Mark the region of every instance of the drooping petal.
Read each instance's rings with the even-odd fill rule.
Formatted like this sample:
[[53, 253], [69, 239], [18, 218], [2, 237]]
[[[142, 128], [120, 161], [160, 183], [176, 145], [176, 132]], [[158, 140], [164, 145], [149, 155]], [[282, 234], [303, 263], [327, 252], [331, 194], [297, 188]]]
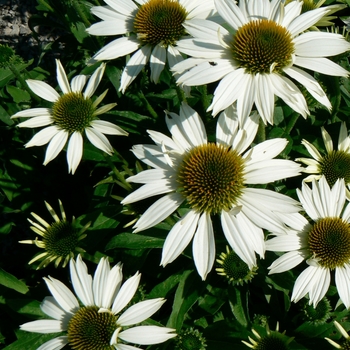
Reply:
[[53, 120], [51, 116], [49, 115], [45, 115], [47, 116], [41, 116], [33, 117], [25, 121], [20, 123], [16, 126], [21, 127], [35, 128], [49, 125], [53, 123]]
[[159, 79], [159, 77], [165, 66], [167, 53], [166, 48], [159, 44], [157, 45], [156, 45], [152, 51], [150, 58], [151, 77], [150, 77], [152, 82], [157, 83], [158, 83]]
[[57, 156], [61, 151], [65, 145], [67, 141], [68, 137], [68, 133], [64, 130], [60, 130], [51, 140], [47, 148], [44, 161], [43, 164], [45, 165], [47, 164]]
[[75, 131], [71, 136], [68, 143], [67, 151], [68, 173], [70, 173], [74, 174], [81, 160], [83, 151], [83, 139], [81, 134], [79, 131]]
[[85, 89], [83, 94], [86, 99], [91, 97], [93, 95], [97, 88], [103, 76], [105, 69], [106, 66], [105, 63], [102, 63], [94, 72], [92, 76], [91, 76]]
[[107, 138], [100, 131], [95, 128], [91, 127], [86, 127], [85, 130], [86, 135], [89, 140], [96, 148], [100, 149], [110, 155], [114, 154], [113, 153], [113, 148]]
[[29, 117], [46, 116], [50, 116], [51, 114], [51, 109], [47, 108], [30, 108], [32, 109], [28, 109], [21, 111], [18, 112], [11, 117], [12, 120], [12, 118], [23, 117]]
[[193, 255], [195, 264], [198, 272], [202, 279], [202, 280], [206, 280], [207, 275], [211, 270], [213, 266], [215, 259], [215, 242], [213, 228], [211, 219], [209, 213], [203, 213], [200, 217], [198, 223], [196, 232], [194, 236], [193, 243]]
[[72, 92], [82, 92], [83, 88], [85, 85], [87, 80], [87, 76], [85, 75], [76, 75], [71, 81], [71, 86]]
[[59, 350], [63, 348], [64, 346], [68, 344], [68, 337], [66, 336], [62, 336], [51, 339], [47, 342], [46, 342], [36, 349], [39, 350]]
[[34, 135], [30, 141], [26, 144], [25, 143], [25, 147], [40, 146], [48, 143], [60, 130], [61, 129], [58, 129], [56, 125], [52, 125], [43, 129]]
[[46, 319], [44, 320], [38, 320], [26, 323], [21, 325], [20, 329], [28, 332], [39, 333], [47, 334], [48, 333], [54, 333], [64, 331], [62, 327], [62, 322], [58, 320], [52, 320]]
[[195, 232], [200, 215], [200, 214], [191, 209], [181, 220], [180, 220], [174, 225], [168, 234], [164, 243], [162, 252], [161, 265], [165, 266], [175, 260], [183, 251], [187, 246], [191, 240]]
[[[291, 251], [284, 254], [273, 262], [268, 268], [270, 270], [269, 274], [279, 273], [284, 272], [290, 270], [301, 263], [301, 262], [305, 260], [305, 256], [303, 252], [299, 251]], [[266, 249], [269, 250], [274, 250], [267, 246]]]
[[90, 124], [91, 126], [99, 131], [104, 134], [111, 135], [119, 135], [128, 136], [128, 132], [124, 131], [123, 129], [116, 125], [107, 121], [101, 120], [93, 120]]
[[350, 268], [349, 264], [346, 264], [342, 267], [337, 267], [335, 270], [335, 281], [338, 293], [340, 298], [344, 304], [347, 309], [350, 307]]

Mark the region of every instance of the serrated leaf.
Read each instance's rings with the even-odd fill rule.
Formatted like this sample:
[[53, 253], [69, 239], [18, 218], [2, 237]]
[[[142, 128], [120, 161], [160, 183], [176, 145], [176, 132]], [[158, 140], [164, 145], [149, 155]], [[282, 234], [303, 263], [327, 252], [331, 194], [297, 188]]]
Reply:
[[17, 279], [16, 277], [0, 268], [0, 284], [8, 288], [15, 290], [20, 293], [25, 294], [27, 293], [29, 289], [28, 288], [25, 283]]

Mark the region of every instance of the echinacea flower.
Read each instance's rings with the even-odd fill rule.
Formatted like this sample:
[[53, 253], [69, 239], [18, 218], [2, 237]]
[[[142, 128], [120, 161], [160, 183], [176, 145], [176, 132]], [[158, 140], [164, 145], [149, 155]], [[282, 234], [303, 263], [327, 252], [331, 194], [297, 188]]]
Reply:
[[103, 21], [88, 27], [87, 32], [92, 35], [103, 36], [126, 35], [112, 41], [95, 54], [90, 62], [119, 58], [135, 52], [127, 63], [122, 73], [120, 89], [123, 93], [147, 63], [150, 60], [151, 80], [156, 83], [167, 62], [170, 67], [183, 60], [182, 56], [176, 46], [179, 41], [188, 34], [183, 25], [197, 18], [206, 18], [215, 12], [213, 0], [103, 0], [108, 6], [91, 7], [91, 12]]
[[334, 347], [338, 349], [347, 350], [350, 348], [350, 337], [349, 335], [343, 327], [336, 321], [334, 321], [334, 324], [338, 330], [345, 339], [345, 341], [342, 341], [341, 345], [337, 343], [333, 340], [329, 338], [325, 337], [326, 340]]
[[227, 23], [231, 31], [209, 20], [197, 20], [183, 25], [194, 38], [182, 40], [178, 44], [178, 49], [191, 57], [173, 67], [172, 71], [179, 76], [177, 84], [188, 86], [201, 85], [214, 82], [219, 80], [212, 102], [208, 109], [214, 116], [237, 100], [237, 111], [240, 121], [248, 117], [254, 103], [264, 123], [273, 123], [275, 95], [280, 98], [290, 107], [305, 118], [309, 113], [306, 100], [294, 81], [304, 86], [315, 99], [330, 110], [331, 104], [321, 86], [308, 71], [313, 71], [332, 76], [347, 76], [349, 72], [326, 57], [340, 54], [350, 49], [350, 44], [339, 34], [314, 31], [305, 31], [329, 13], [328, 7], [321, 7], [300, 15], [303, 1], [293, 1], [284, 6], [281, 0], [239, 0], [239, 7], [233, 0], [215, 0], [217, 11]]
[[65, 334], [52, 339], [40, 346], [37, 350], [60, 350], [68, 343], [72, 349], [85, 350], [107, 349], [128, 350], [137, 350], [141, 349], [123, 342], [143, 345], [158, 344], [176, 336], [171, 328], [148, 325], [130, 326], [143, 322], [157, 311], [166, 300], [159, 298], [141, 301], [124, 310], [134, 295], [138, 287], [141, 275], [137, 273], [122, 284], [122, 267], [120, 263], [111, 268], [107, 259], [102, 257], [97, 267], [93, 278], [87, 271], [87, 267], [79, 255], [76, 262], [71, 258], [70, 263], [70, 274], [76, 297], [67, 286], [60, 281], [51, 277], [44, 279], [53, 297], [46, 297], [41, 305], [42, 311], [52, 318], [29, 322], [21, 325], [20, 329], [25, 331], [44, 334], [49, 333], [65, 332]]
[[278, 273], [290, 270], [305, 260], [308, 266], [297, 278], [294, 285], [291, 300], [297, 302], [308, 293], [309, 299], [309, 304], [315, 307], [328, 291], [331, 279], [331, 271], [335, 271], [335, 283], [340, 298], [346, 307], [350, 308], [350, 294], [349, 290], [350, 282], [350, 205], [346, 201], [345, 183], [343, 179], [338, 179], [331, 189], [326, 179], [323, 175], [319, 181], [312, 180], [312, 190], [307, 184], [303, 182], [301, 191], [297, 189], [299, 199], [306, 213], [310, 217], [311, 223], [301, 215], [295, 215], [289, 223], [291, 228], [271, 239], [266, 242], [266, 250], [278, 252], [287, 252], [275, 260], [269, 268], [271, 273]]
[[324, 175], [329, 185], [333, 186], [339, 177], [345, 180], [345, 184], [350, 184], [350, 137], [347, 131], [346, 123], [342, 121], [340, 128], [337, 150], [334, 149], [333, 142], [328, 132], [322, 126], [321, 131], [323, 140], [326, 150], [326, 155], [322, 155], [317, 148], [305, 139], [301, 141], [313, 159], [309, 158], [298, 158], [295, 160], [308, 166], [302, 171], [309, 174], [303, 181], [310, 182], [314, 179], [316, 180], [320, 179], [322, 175]]
[[180, 332], [177, 337], [176, 340], [175, 350], [206, 350], [207, 346], [206, 339], [200, 331], [191, 327]]
[[49, 143], [46, 152], [45, 159], [43, 164], [46, 165], [58, 155], [64, 147], [68, 139], [67, 153], [68, 171], [74, 174], [81, 160], [83, 152], [83, 132], [89, 140], [94, 146], [111, 155], [113, 153], [113, 149], [110, 143], [104, 134], [113, 135], [128, 135], [128, 133], [116, 125], [107, 121], [100, 120], [98, 116], [107, 112], [115, 106], [114, 102], [101, 107], [97, 108], [107, 94], [107, 90], [94, 100], [91, 99], [101, 80], [105, 69], [105, 64], [102, 64], [93, 74], [90, 78], [84, 91], [82, 91], [87, 81], [87, 76], [83, 75], [79, 75], [74, 77], [69, 84], [65, 71], [59, 60], [56, 60], [57, 70], [57, 79], [62, 95], [45, 82], [30, 79], [26, 81], [30, 89], [36, 94], [45, 100], [53, 103], [51, 108], [34, 108], [21, 111], [12, 116], [12, 118], [27, 117], [31, 117], [30, 119], [18, 124], [19, 127], [26, 127], [33, 128], [47, 126], [36, 134], [24, 147], [40, 146]]
[[164, 195], [148, 208], [134, 226], [136, 232], [148, 229], [159, 223], [173, 213], [183, 202], [191, 210], [174, 225], [164, 243], [161, 261], [161, 265], [165, 266], [177, 258], [193, 238], [193, 254], [196, 267], [203, 281], [211, 270], [215, 259], [215, 245], [213, 227], [211, 216], [217, 213], [220, 217], [224, 234], [231, 247], [250, 268], [256, 265], [256, 251], [260, 256], [264, 256], [264, 237], [262, 228], [279, 231], [280, 223], [280, 214], [297, 212], [299, 208], [297, 202], [287, 196], [265, 189], [247, 187], [252, 184], [262, 184], [299, 175], [300, 167], [293, 161], [281, 159], [273, 159], [287, 146], [287, 139], [278, 138], [266, 141], [248, 149], [256, 134], [258, 126], [258, 115], [253, 114], [240, 129], [235, 109], [231, 106], [219, 116], [216, 133], [216, 143], [208, 142], [204, 125], [198, 114], [184, 102], [180, 109], [180, 115], [166, 111], [166, 122], [172, 138], [155, 131], [147, 131], [156, 145], [135, 145], [132, 150], [136, 157], [153, 168], [130, 177], [127, 181], [144, 185], [127, 196], [121, 203], [128, 204], [157, 195]]
[[259, 332], [252, 328], [252, 332], [256, 339], [255, 341], [252, 337], [248, 337], [250, 343], [242, 340], [245, 345], [252, 349], [259, 350], [269, 350], [273, 349], [286, 350], [290, 349], [289, 344], [293, 341], [294, 337], [288, 337], [285, 335], [285, 331], [281, 333], [279, 331], [279, 323], [277, 323], [275, 331], [271, 331], [267, 325], [265, 330], [262, 331], [260, 335]]
[[222, 252], [219, 257], [216, 261], [219, 267], [216, 268], [216, 272], [220, 275], [226, 278], [227, 281], [233, 285], [242, 285], [251, 281], [256, 274], [257, 266], [249, 267], [234, 251], [230, 250], [228, 246], [226, 246], [226, 252]]
[[36, 220], [36, 222], [29, 219], [28, 220], [32, 225], [30, 228], [42, 238], [42, 240], [34, 239], [36, 240], [23, 240], [19, 243], [30, 244], [34, 244], [45, 251], [37, 254], [28, 264], [31, 264], [37, 261], [41, 261], [37, 268], [38, 269], [45, 267], [53, 261], [57, 268], [61, 262], [63, 267], [65, 267], [71, 258], [74, 258], [76, 253], [84, 252], [83, 248], [78, 247], [79, 242], [86, 237], [85, 231], [89, 228], [91, 222], [89, 222], [82, 228], [77, 228], [75, 222], [75, 218], [73, 217], [71, 222], [68, 221], [61, 201], [59, 199], [59, 205], [62, 219], [61, 220], [51, 206], [46, 201], [45, 203], [46, 207], [54, 220], [54, 222], [50, 224], [38, 215], [32, 212], [31, 214]]

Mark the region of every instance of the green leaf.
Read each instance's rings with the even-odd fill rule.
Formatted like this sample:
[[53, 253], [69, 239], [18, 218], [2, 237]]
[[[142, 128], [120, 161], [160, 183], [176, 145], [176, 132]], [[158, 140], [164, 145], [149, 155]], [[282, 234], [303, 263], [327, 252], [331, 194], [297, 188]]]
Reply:
[[183, 277], [183, 273], [177, 273], [179, 274], [174, 274], [161, 283], [154, 287], [148, 295], [149, 299], [161, 297], [165, 298], [168, 293], [180, 282]]
[[114, 237], [113, 237], [106, 247], [106, 250], [117, 248], [138, 249], [158, 248], [162, 248], [165, 240], [158, 238], [136, 234], [128, 233], [121, 233]]
[[46, 342], [63, 334], [61, 333], [57, 333], [43, 334], [24, 332], [18, 332], [21, 333], [21, 337], [16, 341], [11, 344], [2, 350], [32, 350], [36, 349], [41, 345]]
[[0, 120], [6, 124], [6, 125], [10, 126], [14, 124], [14, 121], [11, 119], [9, 118], [11, 117], [4, 108], [0, 105]]
[[229, 291], [229, 302], [231, 309], [232, 312], [236, 319], [242, 326], [247, 327], [249, 323], [248, 320], [247, 316], [248, 312], [248, 301], [246, 293], [244, 293], [238, 288], [230, 286]]
[[167, 323], [167, 327], [174, 328], [178, 331], [180, 330], [186, 317], [185, 316], [192, 307], [198, 300], [201, 293], [204, 288], [204, 283], [201, 282], [198, 276], [197, 272], [188, 270], [183, 273], [183, 274], [175, 294], [174, 301], [171, 314]]
[[25, 294], [27, 293], [29, 289], [28, 288], [25, 283], [19, 280], [14, 276], [0, 268], [0, 284], [3, 285], [8, 288], [15, 290], [20, 293]]
[[72, 23], [71, 26], [71, 31], [79, 43], [83, 43], [84, 39], [85, 38], [89, 35], [88, 34], [86, 31], [86, 28], [84, 24], [85, 23], [79, 22], [75, 23]]
[[14, 102], [19, 103], [27, 101], [29, 101], [31, 98], [28, 92], [19, 88], [9, 85], [6, 87], [7, 91], [11, 96], [13, 98]]
[[36, 319], [37, 318], [47, 318], [47, 315], [41, 310], [40, 305], [41, 304], [39, 301], [31, 299], [6, 299], [6, 305], [19, 314], [25, 315], [27, 316], [31, 316]]

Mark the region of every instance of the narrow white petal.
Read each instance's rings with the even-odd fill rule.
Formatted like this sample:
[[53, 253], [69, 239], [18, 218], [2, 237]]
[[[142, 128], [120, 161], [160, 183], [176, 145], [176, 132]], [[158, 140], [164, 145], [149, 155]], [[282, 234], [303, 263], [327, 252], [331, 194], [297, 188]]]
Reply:
[[254, 78], [255, 80], [254, 82], [256, 86], [255, 92], [255, 96], [254, 100], [256, 107], [264, 122], [266, 125], [266, 121], [273, 125], [274, 99], [274, 91], [273, 86], [270, 81], [270, 74], [263, 74], [257, 73]]
[[48, 163], [56, 157], [61, 151], [65, 145], [67, 141], [68, 137], [68, 133], [64, 130], [60, 130], [51, 140], [47, 148], [43, 165], [49, 164]]
[[39, 333], [43, 333], [43, 334], [60, 332], [66, 330], [62, 328], [62, 322], [58, 320], [54, 320], [46, 319], [44, 320], [38, 320], [26, 323], [21, 325], [20, 329], [28, 332]]
[[72, 92], [82, 92], [83, 88], [85, 85], [87, 80], [87, 76], [85, 75], [77, 75], [79, 76], [75, 76], [71, 81], [71, 86]]
[[78, 301], [74, 295], [63, 283], [58, 280], [51, 277], [49, 277], [49, 279], [44, 277], [44, 279], [46, 283], [48, 288], [60, 307], [68, 313], [73, 313], [79, 308], [79, 304]]
[[96, 23], [93, 24], [88, 28], [86, 30], [90, 35], [103, 36], [110, 36], [124, 34], [128, 32], [128, 26], [129, 28], [127, 21], [121, 19], [115, 18], [114, 18], [110, 20], [106, 20]]
[[170, 175], [169, 171], [168, 171], [164, 169], [149, 169], [141, 172], [136, 175], [132, 176], [128, 178], [127, 179], [128, 182], [137, 183], [142, 183], [142, 184], [158, 182], [160, 180], [168, 178]]
[[152, 82], [157, 83], [158, 83], [159, 79], [159, 77], [165, 66], [167, 53], [166, 55], [166, 48], [159, 44], [154, 47], [154, 48], [151, 54], [150, 59], [151, 76], [150, 77]]
[[74, 174], [81, 160], [83, 151], [83, 138], [80, 132], [79, 131], [75, 131], [70, 137], [68, 144], [67, 151], [68, 173], [70, 173]]
[[172, 180], [164, 177], [164, 179], [160, 179], [156, 182], [149, 182], [144, 185], [133, 192], [123, 199], [122, 204], [127, 204], [131, 203], [147, 198], [157, 195], [172, 192], [176, 189]]
[[116, 39], [111, 42], [105, 46], [96, 53], [92, 59], [92, 63], [95, 61], [109, 60], [124, 56], [129, 54], [135, 51], [139, 48], [140, 44], [138, 40], [134, 37], [124, 37]]
[[112, 312], [115, 314], [119, 313], [129, 302], [133, 297], [138, 287], [140, 281], [141, 275], [140, 273], [136, 272], [134, 276], [131, 277], [126, 281], [124, 283], [121, 287], [113, 303], [112, 308]]
[[51, 114], [51, 109], [47, 108], [30, 108], [32, 109], [28, 109], [18, 112], [11, 117], [12, 118], [23, 117], [27, 117], [46, 116], [50, 116]]
[[338, 293], [340, 298], [344, 304], [347, 309], [350, 307], [350, 266], [347, 264], [345, 264], [344, 267], [337, 267], [335, 270], [335, 281]]
[[49, 125], [53, 123], [53, 120], [51, 116], [49, 115], [45, 116], [41, 116], [33, 117], [25, 121], [18, 124], [17, 126], [20, 127], [24, 127], [33, 128], [45, 126]]
[[216, 143], [228, 147], [232, 146], [233, 143], [237, 136], [238, 129], [239, 127], [237, 111], [235, 105], [231, 105], [222, 112], [219, 116], [216, 128]]
[[72, 91], [71, 90], [67, 77], [66, 73], [60, 61], [61, 60], [56, 59], [56, 70], [57, 80], [62, 92], [65, 94], [66, 94]]
[[[273, 262], [268, 268], [270, 270], [269, 274], [279, 273], [287, 271], [292, 269], [296, 266], [300, 264], [305, 258], [303, 252], [297, 251], [291, 251], [289, 252], [284, 254]], [[270, 250], [268, 246], [265, 249]]]
[[138, 10], [138, 8], [134, 2], [130, 0], [104, 0], [104, 2], [110, 6], [116, 11], [126, 16], [130, 16], [134, 11]]
[[342, 76], [346, 77], [350, 74], [348, 71], [332, 61], [326, 58], [312, 57], [306, 57], [296, 56], [294, 64], [310, 70], [332, 76]]
[[113, 153], [113, 148], [107, 138], [100, 131], [95, 128], [91, 127], [86, 127], [85, 130], [86, 135], [89, 140], [96, 148], [100, 149], [110, 155], [114, 154]]
[[101, 120], [93, 120], [90, 124], [91, 126], [99, 131], [104, 134], [111, 135], [118, 135], [127, 136], [128, 134], [129, 133], [123, 130], [123, 129], [116, 125], [107, 121]]
[[306, 140], [302, 140], [302, 142], [301, 142], [305, 147], [312, 157], [318, 162], [320, 162], [321, 161], [323, 157], [322, 156], [315, 146], [310, 143]]
[[255, 161], [259, 161], [271, 159], [278, 155], [284, 150], [288, 143], [288, 140], [283, 138], [276, 138], [267, 140], [260, 143], [253, 147], [249, 151], [244, 154], [243, 158], [245, 158], [247, 162], [247, 166]]
[[137, 350], [141, 349], [139, 347], [135, 347], [130, 345], [119, 343], [118, 344], [114, 344], [114, 347], [118, 350]]
[[331, 278], [329, 269], [323, 268], [318, 268], [317, 273], [317, 275], [315, 279], [311, 289], [309, 292], [309, 297], [310, 299], [309, 304], [313, 303], [313, 305], [315, 309], [318, 303], [325, 295], [329, 288]]
[[282, 234], [266, 241], [265, 244], [266, 250], [278, 252], [287, 252], [297, 250], [303, 248], [303, 242], [302, 238], [298, 235], [294, 234]]
[[176, 210], [181, 204], [184, 200], [184, 197], [180, 193], [171, 193], [163, 197], [158, 200], [150, 207], [146, 211], [137, 222], [134, 227], [135, 228], [134, 232], [138, 232], [149, 228], [154, 226], [159, 223], [166, 218]]
[[86, 87], [84, 91], [84, 96], [85, 98], [89, 98], [92, 97], [92, 96], [96, 90], [103, 76], [105, 70], [106, 64], [104, 63], [102, 63], [95, 71], [91, 77], [90, 78]]
[[59, 99], [60, 95], [51, 86], [44, 82], [36, 80], [28, 79], [26, 82], [31, 90], [37, 95], [42, 98], [46, 100], [51, 102], [55, 102]]
[[176, 336], [176, 333], [170, 333], [176, 331], [170, 328], [154, 326], [139, 326], [137, 327], [133, 327], [121, 332], [119, 336], [122, 340], [133, 343], [144, 345], [148, 345], [162, 343]]
[[[41, 310], [47, 315], [55, 319], [56, 320], [62, 321], [67, 315], [67, 313], [62, 309], [53, 297], [46, 297], [43, 301], [40, 306]], [[70, 317], [73, 315], [69, 314], [68, 315]]]
[[244, 15], [242, 13], [240, 9], [235, 3], [235, 2], [228, 0], [215, 0], [215, 6], [217, 10], [223, 19], [231, 26], [236, 30], [241, 27], [248, 22]]
[[175, 260], [183, 251], [187, 247], [193, 236], [197, 227], [198, 219], [199, 221], [200, 214], [193, 210], [191, 210], [180, 220], [175, 224], [168, 234], [164, 243], [162, 252], [161, 265], [165, 266]]
[[68, 344], [68, 337], [66, 336], [59, 336], [61, 337], [54, 338], [43, 344], [39, 347], [38, 346], [37, 350], [59, 350], [63, 348], [64, 346]]
[[73, 286], [74, 290], [76, 294], [80, 300], [85, 306], [89, 306], [94, 305], [94, 299], [92, 289], [92, 278], [90, 274], [88, 274], [87, 267], [83, 261], [80, 255], [78, 255], [76, 262], [72, 258], [70, 261], [70, 273]]
[[215, 242], [213, 228], [211, 219], [209, 213], [203, 213], [200, 217], [198, 223], [197, 230], [194, 236], [193, 243], [193, 255], [195, 264], [198, 272], [202, 279], [202, 280], [206, 280], [207, 275], [211, 270], [213, 266], [215, 259]]
[[57, 127], [58, 126], [54, 125], [45, 128], [34, 135], [30, 141], [26, 144], [25, 143], [25, 147], [40, 146], [46, 144], [60, 131]]
[[131, 57], [123, 71], [121, 78], [120, 86], [119, 91], [122, 91], [122, 93], [125, 93], [126, 89], [137, 76], [144, 67], [148, 61], [152, 51], [152, 46], [147, 44], [143, 46]]
[[146, 164], [154, 168], [156, 168], [169, 169], [169, 165], [164, 156], [164, 154], [160, 147], [155, 145], [134, 145], [131, 150], [135, 156], [140, 160]]
[[138, 304], [133, 305], [126, 310], [118, 319], [118, 323], [122, 326], [128, 326], [142, 322], [150, 317], [159, 310], [166, 300], [162, 298], [158, 298], [156, 299], [146, 300], [136, 303]]

